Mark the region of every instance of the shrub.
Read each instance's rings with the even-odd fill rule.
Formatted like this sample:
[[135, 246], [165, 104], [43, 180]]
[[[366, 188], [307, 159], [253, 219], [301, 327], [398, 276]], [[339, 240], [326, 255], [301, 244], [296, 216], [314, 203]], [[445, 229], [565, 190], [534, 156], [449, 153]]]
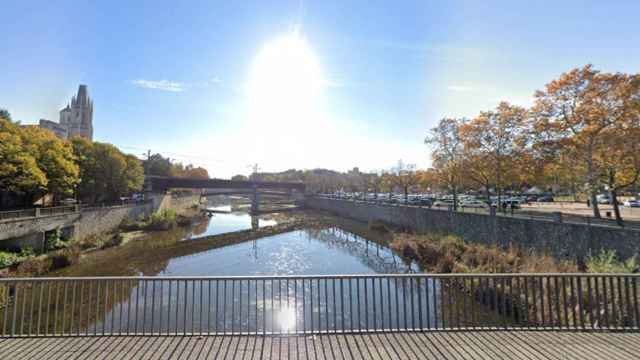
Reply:
[[20, 261], [18, 254], [11, 252], [0, 251], [0, 268], [3, 268], [11, 266]]
[[171, 209], [164, 209], [151, 215], [149, 223], [147, 226], [148, 229], [153, 230], [167, 230], [175, 228], [176, 224], [177, 224], [176, 219], [177, 216], [175, 210]]
[[624, 261], [618, 260], [616, 255], [615, 250], [603, 250], [597, 255], [587, 257], [586, 262], [587, 272], [594, 273], [635, 273], [638, 269], [638, 265], [636, 255]]

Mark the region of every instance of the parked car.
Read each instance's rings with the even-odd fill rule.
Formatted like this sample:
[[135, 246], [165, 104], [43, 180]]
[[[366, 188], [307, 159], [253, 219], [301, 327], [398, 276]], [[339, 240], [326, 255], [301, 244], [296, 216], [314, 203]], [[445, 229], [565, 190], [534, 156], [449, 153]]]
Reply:
[[483, 208], [487, 207], [487, 204], [486, 203], [479, 200], [474, 199], [472, 200], [466, 200], [461, 202], [460, 205], [461, 207], [466, 208], [464, 207], [471, 208]]
[[554, 200], [553, 196], [549, 195], [544, 195], [537, 198], [537, 202], [554, 202]]
[[60, 201], [60, 203], [64, 205], [73, 205], [77, 203], [77, 200], [72, 198], [67, 198]]
[[611, 204], [612, 202], [610, 195], [606, 194], [599, 194], [601, 195], [597, 195], [596, 200], [598, 203], [599, 204]]
[[640, 207], [640, 200], [635, 199], [630, 199], [626, 201], [622, 204], [626, 207], [630, 207], [631, 208], [636, 207]]

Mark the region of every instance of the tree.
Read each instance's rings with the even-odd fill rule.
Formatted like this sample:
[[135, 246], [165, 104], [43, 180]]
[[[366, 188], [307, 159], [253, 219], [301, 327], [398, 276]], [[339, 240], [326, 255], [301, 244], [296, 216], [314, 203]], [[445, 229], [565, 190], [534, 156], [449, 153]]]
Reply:
[[234, 181], [248, 181], [248, 178], [244, 175], [239, 174], [231, 177], [231, 180]]
[[10, 121], [12, 121], [12, 118], [10, 113], [8, 110], [1, 108], [0, 109], [0, 119], [4, 119]]
[[169, 158], [165, 158], [160, 154], [157, 153], [150, 156], [147, 160], [143, 161], [144, 168], [147, 175], [162, 176], [172, 176], [172, 165]]
[[506, 186], [512, 184], [516, 178], [517, 159], [521, 157], [520, 153], [524, 146], [525, 123], [527, 119], [527, 110], [523, 107], [511, 105], [506, 102], [501, 102], [495, 110], [483, 112], [477, 117], [461, 126], [461, 136], [463, 140], [465, 153], [470, 167], [466, 167], [473, 178], [487, 187], [493, 181], [496, 187], [498, 199], [498, 204], [501, 204], [501, 196]]
[[46, 191], [48, 180], [46, 174], [38, 165], [36, 157], [29, 150], [22, 140], [21, 129], [16, 125], [5, 119], [0, 119], [0, 192], [24, 194], [32, 195]]
[[432, 163], [440, 182], [452, 193], [454, 201], [453, 204], [454, 210], [457, 210], [457, 195], [462, 186], [464, 169], [463, 166], [463, 157], [464, 145], [461, 137], [460, 128], [466, 123], [466, 119], [450, 118], [442, 118], [435, 128], [431, 129], [430, 133], [425, 140], [425, 144], [432, 146]]
[[389, 178], [392, 185], [399, 188], [403, 191], [404, 199], [405, 204], [408, 203], [408, 198], [409, 190], [414, 186], [418, 184], [419, 178], [416, 172], [416, 164], [406, 164], [401, 160], [399, 160], [395, 168], [393, 168], [389, 174]]
[[596, 197], [601, 185], [599, 176], [601, 172], [596, 161], [597, 146], [603, 143], [603, 137], [629, 109], [632, 97], [638, 97], [630, 88], [633, 81], [630, 76], [622, 74], [603, 74], [589, 65], [562, 74], [559, 79], [549, 82], [543, 91], [536, 91], [536, 100], [533, 111], [535, 117], [534, 131], [545, 135], [548, 143], [553, 143], [576, 156], [575, 160], [584, 166], [587, 185], [595, 218], [601, 218]]
[[144, 178], [144, 174], [141, 161], [132, 155], [125, 155], [113, 145], [97, 142], [93, 143], [86, 139], [78, 137], [71, 140], [80, 170], [81, 181], [77, 190], [78, 196], [88, 202], [117, 201], [120, 197], [142, 189]]
[[38, 167], [46, 174], [47, 180], [47, 192], [53, 195], [54, 199], [73, 194], [74, 188], [79, 181], [79, 171], [71, 144], [68, 142], [60, 139], [48, 130], [33, 126], [29, 126], [21, 129], [22, 140], [27, 150], [35, 157]]

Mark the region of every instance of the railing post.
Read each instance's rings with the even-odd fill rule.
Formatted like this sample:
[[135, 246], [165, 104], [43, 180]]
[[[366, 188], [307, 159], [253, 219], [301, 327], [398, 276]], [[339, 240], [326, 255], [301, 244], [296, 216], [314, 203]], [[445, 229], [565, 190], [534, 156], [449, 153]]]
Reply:
[[40, 217], [40, 209], [41, 208], [37, 207], [35, 209], [35, 217], [37, 217], [35, 218]]

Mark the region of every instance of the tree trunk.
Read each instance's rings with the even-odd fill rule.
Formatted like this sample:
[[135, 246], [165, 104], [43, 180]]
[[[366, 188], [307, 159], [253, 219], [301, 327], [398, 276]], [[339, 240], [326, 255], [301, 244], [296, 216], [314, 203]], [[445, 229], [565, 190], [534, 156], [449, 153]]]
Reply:
[[623, 227], [624, 225], [623, 220], [620, 213], [618, 200], [617, 197], [617, 190], [614, 186], [615, 180], [615, 171], [609, 171], [609, 185], [611, 200], [615, 216], [616, 222], [619, 226]]
[[587, 162], [587, 179], [589, 186], [591, 201], [593, 207], [593, 211], [594, 217], [600, 219], [601, 217], [598, 204], [596, 198], [597, 186], [594, 175], [593, 163], [592, 152], [592, 147], [591, 142], [588, 147]]
[[456, 211], [457, 211], [458, 207], [457, 194], [457, 189], [454, 185], [453, 190], [453, 210]]

